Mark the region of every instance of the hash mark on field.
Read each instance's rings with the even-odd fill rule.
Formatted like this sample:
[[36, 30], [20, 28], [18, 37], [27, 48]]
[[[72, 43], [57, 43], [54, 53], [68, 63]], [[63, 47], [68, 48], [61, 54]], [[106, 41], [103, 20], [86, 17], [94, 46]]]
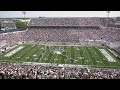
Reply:
[[[102, 61], [102, 59], [98, 54], [97, 49], [93, 47], [93, 50], [92, 48], [94, 55], [95, 53], [95, 56], [97, 59], [98, 60], [100, 61], [99, 65], [100, 63], [104, 65], [105, 68], [106, 64]], [[96, 57], [96, 56], [97, 56], [98, 57]]]
[[[25, 46], [25, 48], [24, 48], [15, 54], [11, 57], [9, 57], [13, 60], [19, 61], [19, 60], [21, 57], [24, 52], [25, 54], [25, 49], [27, 52], [28, 48], [29, 50], [31, 46], [29, 45], [30, 46]], [[20, 55], [21, 55], [21, 56], [20, 57]]]
[[[81, 66], [82, 62], [81, 57], [80, 50], [79, 47], [77, 47], [79, 50], [75, 51], [79, 54], [77, 54], [78, 64], [80, 64]], [[79, 58], [79, 59], [78, 60], [78, 58]]]
[[97, 66], [95, 65], [97, 65], [96, 61], [97, 61], [95, 57], [93, 56], [95, 55], [92, 50], [92, 47], [88, 48], [88, 54], [89, 52], [91, 59], [92, 57], [92, 61], [93, 65]]
[[[28, 55], [27, 54], [28, 57], [31, 56], [33, 60], [31, 61], [37, 62], [35, 61], [39, 58], [38, 57], [36, 53], [39, 51], [39, 46], [35, 46], [37, 47]], [[29, 61], [30, 61], [30, 60], [29, 59]]]
[[40, 46], [38, 52], [36, 53], [38, 57], [38, 60], [36, 61], [41, 62], [40, 59], [41, 61], [42, 53], [44, 53], [44, 50], [40, 48], [44, 47], [42, 46]]
[[[37, 48], [34, 46], [32, 46], [28, 51], [23, 54], [22, 53], [22, 58], [19, 59], [22, 61], [26, 61], [25, 58], [26, 56], [30, 56], [31, 58], [30, 54], [31, 55], [33, 49], [34, 52], [34, 48]], [[28, 54], [28, 52], [29, 52], [29, 53]]]
[[95, 58], [94, 59], [94, 55], [92, 55], [91, 50], [90, 52], [91, 47], [86, 47], [87, 53], [88, 51], [89, 56], [91, 59], [92, 65], [96, 65], [96, 62], [94, 62]]
[[81, 60], [81, 63], [83, 66], [84, 64], [85, 57], [83, 53], [82, 47], [79, 47], [79, 53], [80, 57], [83, 57], [79, 59]]
[[54, 57], [55, 57], [53, 53], [49, 61], [49, 62], [46, 63], [51, 63], [51, 61], [54, 61]]
[[85, 47], [84, 48], [88, 59], [86, 61], [87, 65], [92, 65], [92, 59], [89, 54], [87, 50], [87, 46]]
[[96, 54], [96, 53], [93, 47], [91, 47], [90, 50], [95, 61], [94, 63], [96, 63], [95, 66], [98, 66], [100, 64], [100, 65], [104, 65], [103, 62], [100, 63], [100, 60]]

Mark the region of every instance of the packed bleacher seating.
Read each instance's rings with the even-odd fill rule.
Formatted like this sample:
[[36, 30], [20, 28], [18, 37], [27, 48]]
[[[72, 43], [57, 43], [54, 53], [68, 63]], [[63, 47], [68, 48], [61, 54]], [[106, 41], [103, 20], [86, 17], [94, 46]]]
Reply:
[[37, 65], [32, 64], [26, 65], [28, 64], [12, 63], [0, 63], [0, 79], [120, 79], [120, 69], [106, 69], [94, 68], [72, 67], [60, 67], [57, 65], [40, 65], [42, 64]]
[[24, 34], [24, 31], [19, 31], [21, 32], [18, 31], [16, 32], [2, 33], [0, 35], [0, 41], [6, 40], [6, 42], [11, 44], [14, 43], [20, 42], [24, 41], [24, 36], [23, 38]]
[[36, 18], [32, 19], [28, 25], [29, 27], [34, 26], [43, 26], [41, 27], [46, 26], [101, 26], [101, 22], [100, 22], [99, 18], [82, 18], [78, 17], [80, 18]]
[[40, 42], [42, 41], [47, 42], [71, 42], [75, 43], [76, 42], [80, 42], [82, 40], [101, 40], [111, 42], [115, 41], [119, 41], [120, 39], [119, 33], [120, 35], [120, 29], [113, 28], [103, 29], [93, 29], [89, 28], [89, 29], [84, 28], [86, 29], [82, 28], [75, 28], [77, 29], [73, 28], [42, 28], [36, 29], [38, 28], [34, 29], [36, 28], [33, 29], [33, 28], [25, 32], [27, 35], [25, 36], [27, 37], [25, 38], [30, 39], [26, 41], [32, 40], [31, 41], [33, 40], [37, 42], [37, 41]]

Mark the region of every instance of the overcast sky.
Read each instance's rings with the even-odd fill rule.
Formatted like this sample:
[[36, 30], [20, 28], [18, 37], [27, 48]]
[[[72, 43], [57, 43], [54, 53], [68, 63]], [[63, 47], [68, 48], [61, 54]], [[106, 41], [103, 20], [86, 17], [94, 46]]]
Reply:
[[[107, 15], [106, 11], [27, 11], [26, 13], [26, 17], [106, 17]], [[4, 18], [15, 17], [23, 17], [22, 11], [0, 11], [0, 18]], [[120, 16], [120, 11], [111, 11], [110, 16], [111, 17], [115, 17]]]

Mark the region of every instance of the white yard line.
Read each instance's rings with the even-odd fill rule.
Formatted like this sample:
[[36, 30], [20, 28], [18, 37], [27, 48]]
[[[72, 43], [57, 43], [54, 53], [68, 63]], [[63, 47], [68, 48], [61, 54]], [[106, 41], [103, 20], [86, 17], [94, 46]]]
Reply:
[[68, 60], [64, 62], [70, 61], [69, 60], [70, 56], [68, 50], [69, 52], [69, 47], [66, 47], [66, 51], [67, 51], [65, 56], [67, 57], [66, 60]]
[[[39, 47], [40, 48], [39, 51], [37, 53], [39, 52], [40, 55], [42, 52], [40, 52], [40, 50], [42, 46]], [[38, 58], [41, 59], [41, 58]], [[39, 55], [38, 56], [39, 57]], [[39, 61], [41, 61], [39, 60]]]
[[[82, 46], [81, 48], [81, 52], [83, 53], [84, 60], [88, 60], [87, 59], [85, 55], [85, 48], [84, 50]], [[86, 64], [86, 62], [85, 62], [81, 64]]]
[[46, 52], [46, 50], [47, 46], [45, 46], [45, 52], [43, 54], [42, 52], [42, 56], [39, 61], [40, 63], [42, 58], [43, 60], [44, 55]]
[[[90, 51], [91, 53], [93, 58], [94, 57], [95, 59], [97, 61], [100, 61], [101, 61], [104, 66], [105, 66], [105, 65], [101, 59], [100, 58], [99, 56], [93, 48], [90, 48]], [[96, 59], [96, 56], [95, 58], [94, 55], [97, 54], [99, 59], [101, 60]], [[99, 63], [97, 62], [97, 65], [98, 67]], [[91, 51], [93, 51], [92, 53]], [[93, 63], [93, 61], [91, 62]], [[94, 65], [94, 64], [93, 64], [93, 65]], [[95, 65], [95, 66], [96, 66], [96, 65]]]
[[10, 52], [5, 55], [6, 57], [10, 57], [11, 56], [23, 48], [25, 47], [23, 46], [21, 46], [17, 48]]
[[[98, 54], [98, 52], [97, 54], [94, 48], [93, 49], [95, 55], [96, 54], [98, 57], [100, 62], [101, 61], [105, 68], [106, 65], [105, 64], [101, 59]], [[99, 64], [100, 63], [96, 64], [99, 65]], [[94, 58], [96, 59], [95, 56]], [[96, 61], [98, 61], [97, 59]]]
[[[61, 61], [62, 57], [61, 56], [60, 61], [62, 64], [62, 59]], [[58, 56], [58, 55], [56, 57], [59, 61]], [[61, 48], [60, 46], [59, 48]]]
[[99, 49], [104, 56], [106, 57], [109, 62], [116, 62], [113, 57], [110, 56], [107, 51], [103, 49]]
[[49, 49], [50, 53], [45, 57], [48, 59], [49, 54], [51, 53], [50, 49], [50, 46]]
[[[78, 51], [79, 52], [79, 56], [83, 56], [80, 54], [80, 47]], [[80, 61], [82, 65], [82, 61], [80, 57]]]
[[70, 57], [69, 47], [65, 47], [67, 48], [67, 51], [66, 56], [69, 57]]
[[[56, 57], [53, 59], [57, 59], [54, 61], [59, 60], [58, 58], [58, 56], [57, 54]], [[55, 61], [55, 63], [56, 63], [56, 62]]]
[[[67, 47], [63, 49], [66, 51], [65, 53], [67, 54], [63, 55], [64, 57], [65, 55], [66, 59], [64, 59], [65, 64], [68, 59], [67, 55], [68, 57], [68, 48]], [[67, 50], [65, 50], [65, 49], [66, 49]]]
[[[77, 61], [78, 59], [77, 58], [76, 55], [76, 51], [78, 50], [75, 51], [76, 48], [74, 46], [75, 58]], [[78, 64], [78, 61], [77, 62], [76, 64]], [[77, 46], [77, 48], [78, 48], [78, 47]]]
[[62, 55], [66, 57], [66, 59], [64, 59], [65, 63], [68, 61], [69, 61], [69, 55], [68, 50], [69, 50], [67, 46], [66, 50], [66, 52], [67, 50], [66, 55]]
[[87, 49], [89, 47], [86, 47], [85, 50], [87, 53], [90, 59], [90, 60], [88, 60], [87, 64], [87, 66], [89, 61], [93, 64], [94, 65], [92, 61], [92, 58], [91, 58], [89, 53]]
[[[49, 61], [52, 61], [50, 60], [55, 58], [53, 58], [54, 56], [54, 54], [52, 54], [52, 55]], [[49, 62], [49, 63], [50, 63], [51, 62]]]
[[[75, 60], [79, 60], [77, 58], [76, 52], [79, 52], [76, 50], [75, 52], [76, 47], [74, 47], [75, 56]], [[76, 61], [75, 65], [76, 64], [77, 65], [79, 61]], [[77, 46], [77, 48], [78, 48], [78, 47]]]
[[[90, 57], [91, 59], [92, 64], [94, 65], [93, 61], [92, 61], [92, 58]], [[91, 51], [89, 50], [92, 55]], [[89, 49], [89, 47], [87, 47]], [[89, 54], [89, 53], [88, 54]], [[90, 56], [90, 55], [89, 55]], [[93, 57], [94, 57], [94, 56]]]

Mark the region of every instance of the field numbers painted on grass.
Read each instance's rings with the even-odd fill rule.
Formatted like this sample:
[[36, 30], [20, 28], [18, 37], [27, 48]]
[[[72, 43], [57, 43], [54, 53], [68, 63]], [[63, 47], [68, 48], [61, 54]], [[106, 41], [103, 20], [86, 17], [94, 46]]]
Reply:
[[10, 52], [5, 55], [7, 57], [9, 57], [17, 52], [23, 48], [25, 47], [23, 46], [21, 46], [19, 47], [14, 50]]
[[116, 62], [104, 49], [99, 49], [102, 53], [108, 60], [110, 62]]

